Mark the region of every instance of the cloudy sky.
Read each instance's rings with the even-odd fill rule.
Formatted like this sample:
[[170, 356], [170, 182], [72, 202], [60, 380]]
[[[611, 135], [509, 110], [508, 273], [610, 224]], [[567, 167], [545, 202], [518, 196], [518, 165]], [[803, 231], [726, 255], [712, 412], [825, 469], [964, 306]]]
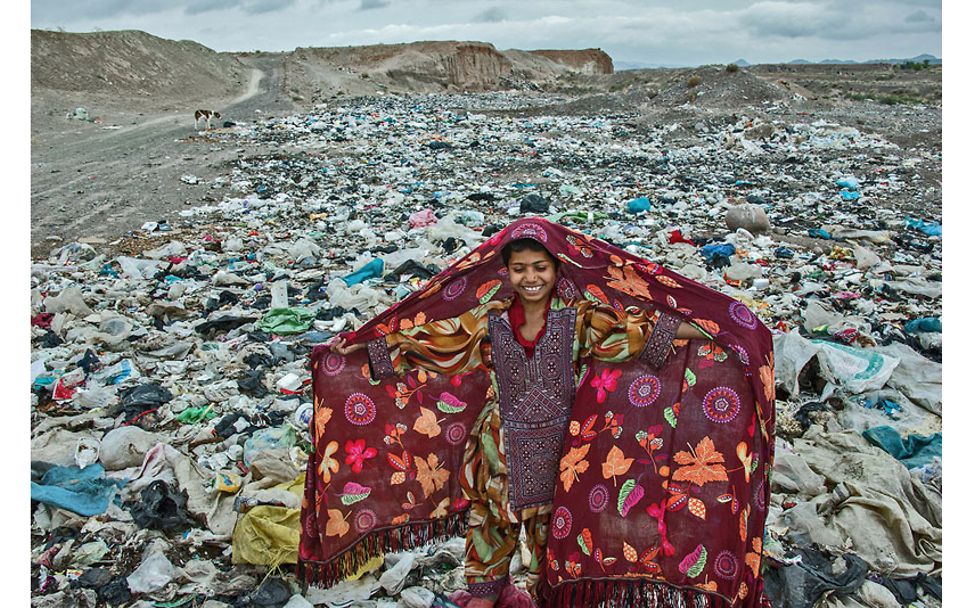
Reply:
[[433, 40], [477, 40], [490, 42], [500, 49], [579, 48], [598, 47], [608, 52], [615, 61], [680, 66], [730, 62], [741, 57], [752, 63], [786, 62], [792, 60], [906, 58], [926, 53], [942, 56], [942, 13], [940, 0], [868, 0], [860, 1], [816, 0], [690, 0], [678, 3], [666, 0], [171, 0], [34, 0], [31, 4], [31, 27], [76, 32], [100, 30], [139, 29], [164, 38], [194, 40], [218, 51], [288, 51], [300, 46], [336, 46]]

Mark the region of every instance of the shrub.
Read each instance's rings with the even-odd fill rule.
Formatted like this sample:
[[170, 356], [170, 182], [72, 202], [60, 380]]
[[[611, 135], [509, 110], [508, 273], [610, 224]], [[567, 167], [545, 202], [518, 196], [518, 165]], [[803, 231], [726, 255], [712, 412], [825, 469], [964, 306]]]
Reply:
[[725, 70], [729, 73], [734, 73], [738, 72], [739, 68], [738, 64], [733, 63], [729, 63], [728, 65], [727, 63]]
[[687, 87], [692, 88], [698, 86], [702, 83], [702, 78], [698, 75], [692, 75], [687, 81]]

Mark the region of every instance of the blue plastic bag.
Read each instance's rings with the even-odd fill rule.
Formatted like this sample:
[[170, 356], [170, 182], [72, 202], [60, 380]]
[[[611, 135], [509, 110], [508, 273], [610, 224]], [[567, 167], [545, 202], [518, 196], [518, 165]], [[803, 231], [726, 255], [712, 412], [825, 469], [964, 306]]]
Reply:
[[371, 278], [376, 278], [381, 277], [384, 267], [384, 261], [380, 258], [376, 258], [368, 263], [357, 271], [342, 278], [349, 287], [362, 282]]
[[646, 197], [639, 197], [631, 200], [627, 203], [627, 211], [632, 214], [642, 213], [650, 210], [651, 206], [649, 199]]

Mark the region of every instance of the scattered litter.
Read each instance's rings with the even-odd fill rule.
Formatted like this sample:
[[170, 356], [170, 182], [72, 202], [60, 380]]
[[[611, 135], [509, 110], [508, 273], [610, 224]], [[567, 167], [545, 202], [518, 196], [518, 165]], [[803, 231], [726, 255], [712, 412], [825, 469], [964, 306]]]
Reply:
[[[810, 606], [824, 596], [837, 605], [884, 605], [893, 597], [933, 608], [941, 585], [942, 217], [916, 173], [918, 165], [939, 169], [939, 151], [900, 148], [879, 135], [814, 117], [776, 99], [759, 109], [735, 105], [733, 118], [718, 120], [686, 103], [683, 78], [678, 113], [647, 121], [633, 113], [583, 115], [546, 110], [542, 98], [513, 93], [346, 99], [305, 115], [271, 117], [207, 134], [230, 149], [273, 144], [274, 156], [239, 156], [222, 199], [144, 224], [129, 235], [136, 246], [118, 251], [101, 242], [67, 243], [31, 265], [31, 403], [32, 595], [53, 605], [129, 604], [167, 606], [451, 606], [464, 598], [463, 538], [363, 563], [355, 577], [329, 589], [299, 589], [293, 572], [313, 411], [307, 356], [313, 347], [351, 329], [424, 286], [429, 279], [520, 215], [540, 214], [614, 244], [741, 300], [774, 330], [779, 425], [765, 548], [768, 592], [774, 606]], [[202, 187], [207, 182], [187, 172], [179, 182]], [[90, 122], [87, 109], [77, 107], [68, 118]], [[522, 590], [524, 571], [512, 576]]]

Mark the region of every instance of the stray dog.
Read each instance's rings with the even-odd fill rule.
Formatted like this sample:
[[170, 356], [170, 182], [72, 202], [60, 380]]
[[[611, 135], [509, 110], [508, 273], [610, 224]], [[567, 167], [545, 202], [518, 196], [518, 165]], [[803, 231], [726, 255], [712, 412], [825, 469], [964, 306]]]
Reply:
[[194, 126], [198, 128], [199, 123], [201, 119], [205, 119], [206, 128], [208, 131], [211, 127], [210, 123], [212, 118], [220, 119], [221, 113], [210, 110], [197, 109], [195, 113], [195, 124]]

